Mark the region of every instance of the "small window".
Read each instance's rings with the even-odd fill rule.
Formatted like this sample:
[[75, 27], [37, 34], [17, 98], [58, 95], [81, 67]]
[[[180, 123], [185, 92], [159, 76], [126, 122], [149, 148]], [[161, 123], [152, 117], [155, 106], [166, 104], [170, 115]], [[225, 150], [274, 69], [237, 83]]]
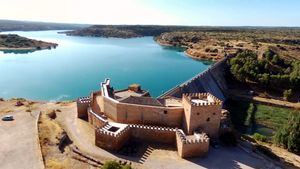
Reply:
[[210, 118], [206, 118], [208, 119], [205, 121], [209, 122], [210, 120]]
[[215, 111], [213, 114], [214, 115], [216, 115]]
[[197, 113], [197, 115], [200, 115], [200, 113]]
[[164, 114], [167, 114], [167, 110], [164, 110]]

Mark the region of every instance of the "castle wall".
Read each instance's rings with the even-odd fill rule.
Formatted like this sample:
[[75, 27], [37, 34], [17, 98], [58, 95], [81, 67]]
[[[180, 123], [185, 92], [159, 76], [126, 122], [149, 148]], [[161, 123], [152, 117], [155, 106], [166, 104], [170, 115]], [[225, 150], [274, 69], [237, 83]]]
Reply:
[[184, 114], [182, 119], [183, 123], [182, 121], [183, 124], [182, 127], [184, 131], [188, 133], [188, 130], [189, 132], [191, 127], [190, 125], [191, 117], [190, 113], [191, 115], [191, 105], [186, 97], [184, 97], [182, 98], [182, 102], [184, 109]]
[[77, 105], [77, 117], [80, 118], [86, 118], [87, 116], [87, 110], [90, 104], [90, 101], [81, 101], [78, 99], [76, 103]]
[[185, 135], [182, 131], [177, 130], [176, 133], [176, 140], [177, 150], [180, 157], [185, 158], [193, 157], [204, 156], [208, 153], [209, 149], [209, 139], [207, 136], [203, 136], [199, 139], [187, 139]]
[[187, 134], [193, 134], [194, 131], [198, 129], [202, 132], [203, 132], [207, 133], [210, 137], [215, 138], [217, 138], [219, 134], [219, 130], [221, 118], [221, 102], [198, 103], [199, 104], [191, 103], [191, 102], [188, 97], [190, 96], [193, 97], [204, 97], [211, 101], [217, 98], [209, 94], [203, 93], [205, 94], [189, 94], [189, 96], [183, 95], [182, 101], [184, 109], [183, 128]]
[[101, 107], [102, 109], [104, 105], [103, 104], [103, 96], [102, 98], [101, 93], [102, 92], [99, 91], [91, 93], [91, 105], [93, 112], [98, 113], [98, 114], [104, 110], [101, 110]]
[[209, 135], [209, 137], [216, 138], [218, 137], [219, 129], [220, 125], [221, 111], [221, 106], [219, 105], [209, 105], [205, 106], [192, 106], [191, 109], [190, 124], [188, 132], [188, 134], [192, 134], [192, 133], [195, 129], [200, 128], [201, 130]]
[[129, 126], [126, 127], [126, 128], [119, 133], [116, 133], [118, 134], [112, 132], [101, 130], [103, 129], [96, 129], [95, 132], [95, 145], [99, 147], [103, 148], [107, 150], [116, 151], [118, 150], [129, 140], [131, 131]]
[[[113, 101], [113, 100], [106, 97], [102, 97], [103, 101], [103, 113], [104, 111], [107, 117], [108, 115], [108, 117], [116, 122], [118, 122], [117, 106], [118, 103], [115, 101]], [[99, 102], [100, 106], [102, 104], [101, 101]]]
[[88, 111], [88, 119], [89, 123], [93, 125], [96, 128], [100, 128], [106, 125], [107, 123], [108, 125], [108, 121], [104, 119], [100, 116], [94, 112], [93, 113], [92, 109], [89, 108]]
[[119, 103], [117, 106], [118, 120], [117, 122], [123, 123], [136, 124], [147, 124], [164, 126], [175, 127], [181, 127], [183, 110], [181, 107], [176, 108], [172, 108], [153, 106], [140, 105], [130, 104]]
[[153, 142], [170, 144], [174, 144], [175, 142], [175, 129], [163, 127], [157, 127], [141, 125], [130, 125], [131, 129], [131, 136], [136, 139], [144, 141]]
[[147, 124], [163, 126], [176, 127], [181, 127], [182, 123], [183, 109], [182, 107], [166, 107], [152, 106], [132, 104], [123, 103], [117, 102], [105, 97], [97, 96], [96, 99], [97, 105], [94, 107], [100, 106], [102, 111], [111, 119], [118, 123], [139, 124]]

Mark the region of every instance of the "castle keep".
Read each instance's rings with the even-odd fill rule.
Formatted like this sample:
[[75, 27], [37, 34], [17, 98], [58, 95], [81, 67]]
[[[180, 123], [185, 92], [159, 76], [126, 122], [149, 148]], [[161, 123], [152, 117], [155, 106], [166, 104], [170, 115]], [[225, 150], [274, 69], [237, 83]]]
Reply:
[[203, 156], [208, 152], [210, 139], [218, 139], [221, 118], [222, 104], [221, 100], [209, 93], [204, 92], [202, 93], [187, 92], [182, 94], [181, 97], [167, 96], [156, 98], [152, 98], [148, 91], [142, 90], [140, 85], [135, 84], [130, 86], [126, 89], [122, 90], [114, 90], [110, 85], [110, 80], [106, 79], [101, 84], [101, 90], [91, 93], [90, 97], [85, 97], [77, 99], [77, 112], [78, 118], [84, 118], [89, 120], [87, 121], [95, 127], [95, 144], [100, 147], [109, 150], [118, 150], [130, 139], [136, 139], [142, 141], [148, 141], [176, 145], [179, 156], [183, 157]]

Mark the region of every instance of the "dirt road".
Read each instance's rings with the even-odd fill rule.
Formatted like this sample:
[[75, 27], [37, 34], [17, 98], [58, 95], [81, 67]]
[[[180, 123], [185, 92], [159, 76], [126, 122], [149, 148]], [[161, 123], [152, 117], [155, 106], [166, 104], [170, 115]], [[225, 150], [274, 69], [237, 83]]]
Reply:
[[8, 102], [0, 102], [0, 115], [1, 117], [6, 114], [13, 115], [15, 119], [14, 121], [0, 121], [0, 169], [38, 169], [44, 168], [41, 153], [39, 147], [37, 134], [37, 124], [36, 122], [39, 111], [27, 112], [26, 111], [27, 108], [23, 106], [19, 107], [14, 106], [15, 102], [13, 100]]

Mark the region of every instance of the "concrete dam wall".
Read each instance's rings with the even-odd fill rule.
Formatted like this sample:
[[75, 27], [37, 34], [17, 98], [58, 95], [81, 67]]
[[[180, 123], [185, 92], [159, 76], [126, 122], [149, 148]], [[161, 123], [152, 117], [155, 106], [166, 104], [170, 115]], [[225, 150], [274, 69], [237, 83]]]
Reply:
[[226, 99], [225, 92], [226, 92], [228, 88], [227, 83], [225, 77], [225, 75], [228, 69], [228, 65], [226, 63], [229, 57], [225, 57], [225, 58], [218, 62], [214, 64], [209, 68], [205, 71], [197, 75], [191, 79], [171, 89], [160, 96], [157, 98], [165, 98], [170, 96], [173, 97], [181, 98], [183, 93], [199, 93], [208, 92], [212, 94], [218, 98], [219, 99], [223, 101]]

